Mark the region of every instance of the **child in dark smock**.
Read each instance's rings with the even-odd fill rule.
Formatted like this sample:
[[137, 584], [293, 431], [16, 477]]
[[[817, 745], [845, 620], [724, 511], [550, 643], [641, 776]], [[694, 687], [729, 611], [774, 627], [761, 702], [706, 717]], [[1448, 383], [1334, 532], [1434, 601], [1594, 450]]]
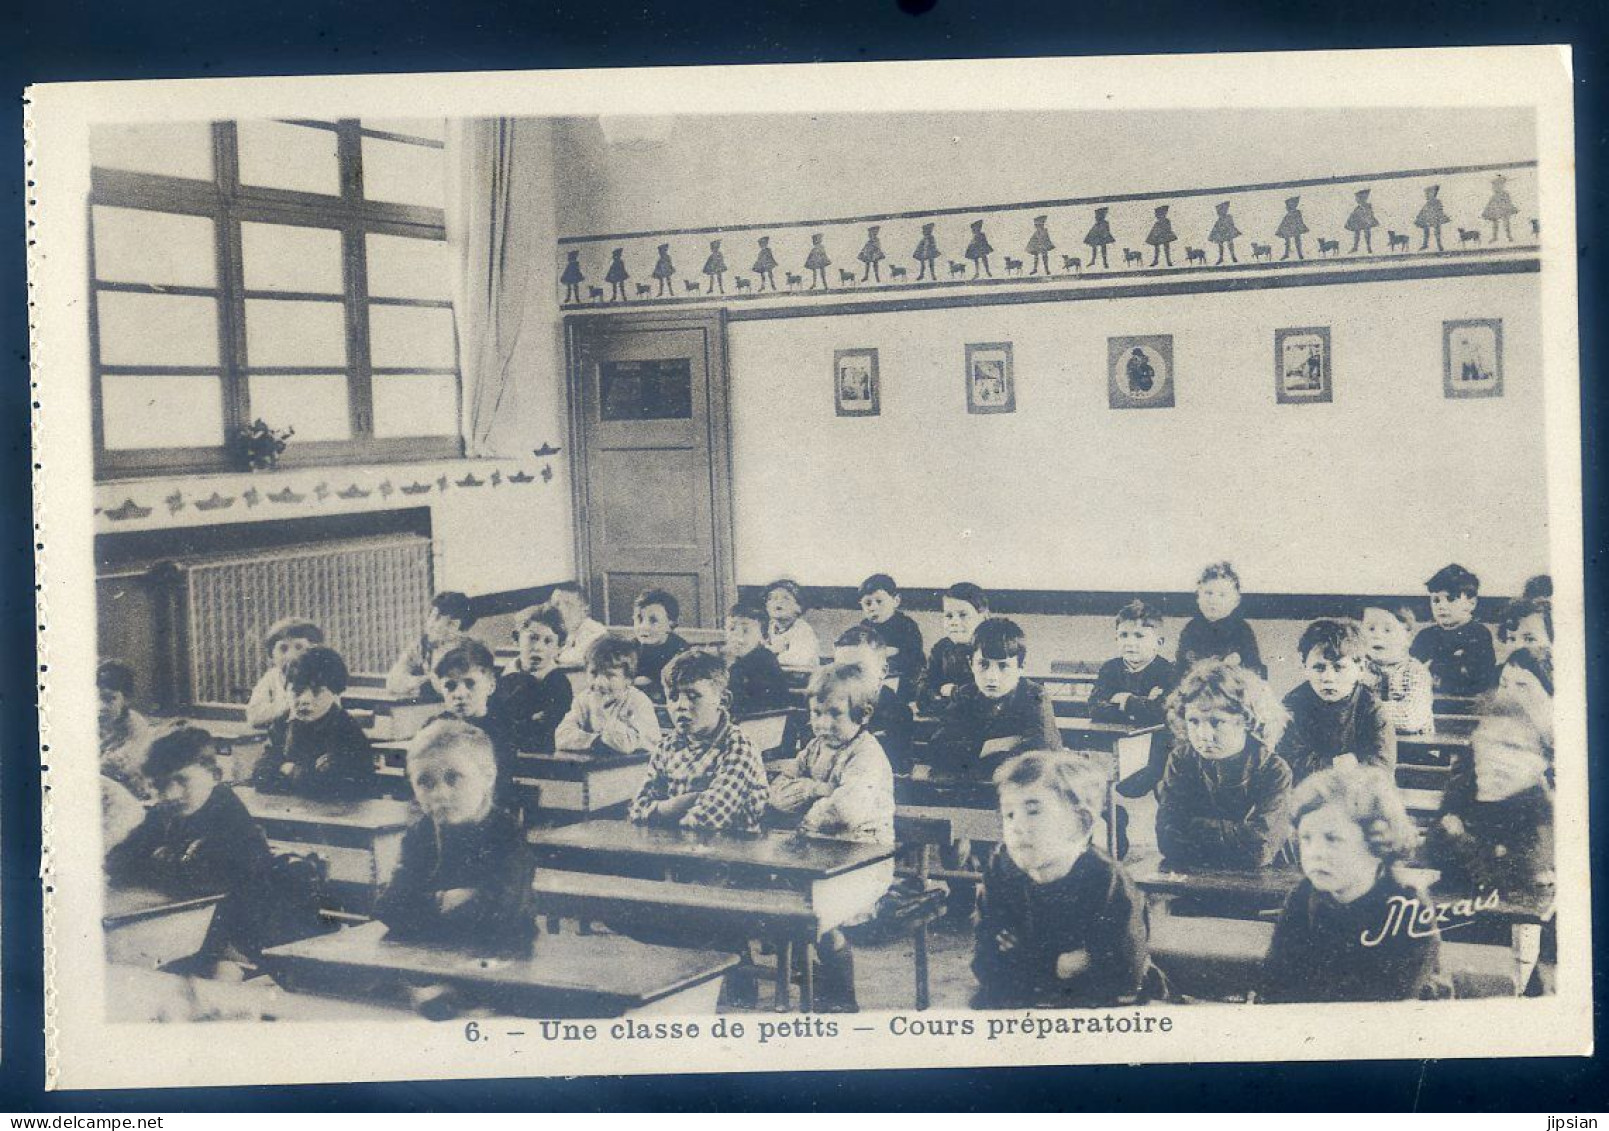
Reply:
[[1363, 638], [1355, 623], [1325, 618], [1313, 621], [1301, 635], [1298, 648], [1307, 679], [1282, 700], [1291, 718], [1277, 749], [1298, 782], [1347, 758], [1355, 764], [1373, 765], [1393, 774], [1396, 762], [1396, 732], [1372, 690], [1366, 684]]
[[1387, 770], [1350, 764], [1316, 772], [1295, 789], [1292, 801], [1304, 879], [1286, 901], [1261, 972], [1259, 999], [1268, 1002], [1335, 1002], [1412, 1000], [1429, 994], [1438, 970], [1439, 936], [1427, 895], [1399, 875], [1399, 868], [1417, 845], [1417, 833]]
[[980, 985], [972, 1003], [976, 1008], [1110, 1007], [1138, 997], [1148, 966], [1145, 902], [1120, 865], [1092, 846], [1092, 835], [1105, 800], [1106, 773], [1081, 755], [1033, 751], [1008, 761], [995, 774], [1004, 838], [987, 865], [980, 898], [972, 969]]
[[1181, 674], [1203, 660], [1216, 658], [1237, 662], [1265, 679], [1267, 674], [1254, 632], [1241, 611], [1241, 580], [1231, 563], [1224, 561], [1211, 564], [1202, 571], [1197, 584], [1197, 603], [1199, 614], [1190, 620], [1180, 634], [1177, 652], [1177, 665]]

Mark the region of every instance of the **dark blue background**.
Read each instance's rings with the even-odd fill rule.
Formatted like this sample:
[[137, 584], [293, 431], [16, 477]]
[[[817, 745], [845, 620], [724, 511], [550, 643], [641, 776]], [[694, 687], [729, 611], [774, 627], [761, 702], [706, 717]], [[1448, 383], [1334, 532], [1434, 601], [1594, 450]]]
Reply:
[[[4, 190], [11, 241], [0, 276], [0, 341], [7, 343], [5, 380], [0, 383], [0, 533], [0, 720], [3, 724], [3, 1060], [0, 1064], [0, 1111], [276, 1110], [677, 1109], [681, 1110], [910, 1108], [914, 1110], [1087, 1109], [1452, 1109], [1603, 1110], [1609, 1087], [1604, 1060], [1114, 1067], [440, 1083], [43, 1094], [38, 777], [35, 768], [32, 583], [21, 90], [29, 82], [79, 80], [1072, 55], [1571, 42], [1577, 81], [1578, 206], [1590, 677], [1594, 747], [1601, 747], [1604, 541], [1598, 379], [1603, 257], [1597, 242], [1604, 218], [1605, 5], [1442, 0], [1293, 3], [1214, 0], [1133, 3], [1120, 0], [793, 0], [785, 2], [459, 0], [455, 3], [357, 0], [321, 3], [35, 0], [14, 2], [0, 22], [0, 66], [8, 103], [0, 119], [0, 151], [10, 160]], [[1597, 839], [1594, 937], [1605, 938], [1602, 816], [1609, 780], [1595, 760], [1591, 783]], [[1605, 988], [1600, 947], [1599, 1018]]]

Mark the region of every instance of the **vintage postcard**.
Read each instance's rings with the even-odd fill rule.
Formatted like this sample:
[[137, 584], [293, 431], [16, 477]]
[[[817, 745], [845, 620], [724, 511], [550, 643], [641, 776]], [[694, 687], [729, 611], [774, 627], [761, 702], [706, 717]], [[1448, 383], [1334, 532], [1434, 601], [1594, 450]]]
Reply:
[[30, 271], [39, 531], [49, 1084], [85, 1088], [768, 1069], [1586, 1054], [1592, 1014], [1570, 52], [1533, 48], [78, 84], [29, 91]]

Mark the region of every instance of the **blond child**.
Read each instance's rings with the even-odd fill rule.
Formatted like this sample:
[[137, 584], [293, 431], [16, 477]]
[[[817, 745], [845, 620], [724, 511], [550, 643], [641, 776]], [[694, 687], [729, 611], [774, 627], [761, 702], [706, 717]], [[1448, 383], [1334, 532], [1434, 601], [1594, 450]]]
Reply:
[[607, 635], [595, 641], [587, 654], [588, 687], [575, 699], [568, 713], [556, 728], [555, 745], [560, 751], [632, 754], [652, 750], [659, 744], [660, 731], [655, 708], [645, 693], [632, 685], [637, 669], [637, 645], [633, 641]]
[[1262, 678], [1238, 663], [1210, 659], [1191, 668], [1168, 699], [1168, 721], [1175, 740], [1161, 784], [1156, 829], [1158, 847], [1171, 865], [1182, 868], [1259, 869], [1272, 862], [1287, 838], [1292, 777], [1290, 769], [1275, 752], [1289, 717]]
[[1104, 802], [1108, 776], [1084, 755], [1055, 752], [1029, 752], [1009, 760], [995, 771], [1004, 838], [987, 865], [980, 895], [972, 969], [980, 984], [973, 1003], [977, 1008], [1110, 1007], [1138, 997], [1148, 968], [1145, 902], [1121, 866], [1091, 844]]
[[248, 702], [245, 715], [248, 725], [264, 728], [290, 714], [292, 696], [285, 679], [285, 673], [290, 661], [310, 648], [325, 643], [322, 629], [311, 621], [301, 617], [286, 617], [274, 623], [265, 635], [264, 646], [269, 658], [269, 667], [254, 687]]
[[1433, 729], [1434, 681], [1427, 666], [1410, 655], [1410, 647], [1418, 624], [1412, 610], [1406, 603], [1393, 603], [1369, 606], [1364, 610], [1362, 627], [1369, 678], [1383, 715], [1399, 734], [1421, 734]]
[[1424, 892], [1404, 879], [1400, 868], [1418, 844], [1418, 834], [1388, 773], [1380, 768], [1345, 765], [1319, 771], [1300, 783], [1291, 797], [1303, 879], [1285, 903], [1261, 972], [1259, 1000], [1270, 1002], [1336, 1002], [1412, 1000], [1428, 992], [1438, 970], [1439, 940], [1433, 920], [1427, 929], [1424, 912], [1432, 906]]

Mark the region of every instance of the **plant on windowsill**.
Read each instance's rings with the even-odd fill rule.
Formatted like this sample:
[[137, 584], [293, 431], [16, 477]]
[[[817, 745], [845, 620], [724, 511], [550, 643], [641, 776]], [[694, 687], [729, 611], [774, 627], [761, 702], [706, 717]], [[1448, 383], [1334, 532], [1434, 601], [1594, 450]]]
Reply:
[[239, 470], [255, 472], [274, 469], [290, 438], [294, 435], [294, 427], [277, 431], [259, 418], [248, 425], [237, 426], [230, 434], [229, 445], [231, 460]]

